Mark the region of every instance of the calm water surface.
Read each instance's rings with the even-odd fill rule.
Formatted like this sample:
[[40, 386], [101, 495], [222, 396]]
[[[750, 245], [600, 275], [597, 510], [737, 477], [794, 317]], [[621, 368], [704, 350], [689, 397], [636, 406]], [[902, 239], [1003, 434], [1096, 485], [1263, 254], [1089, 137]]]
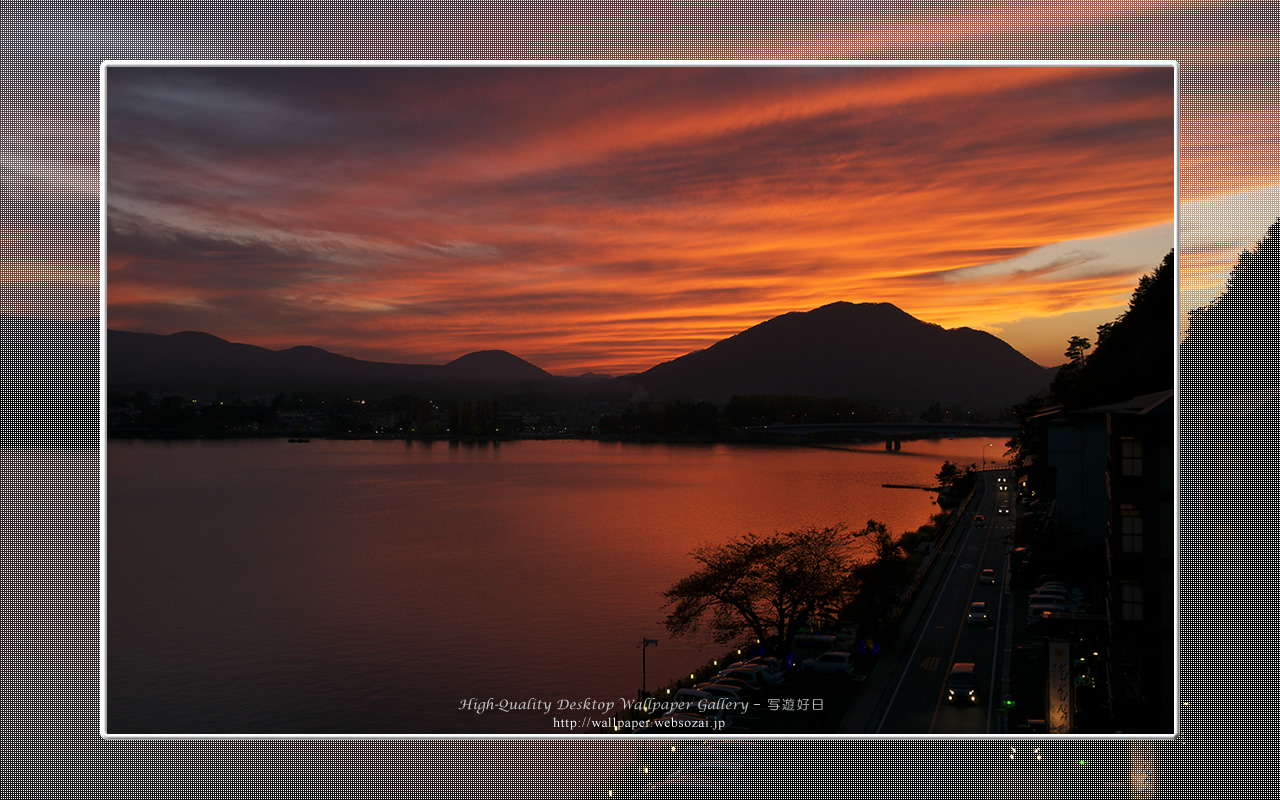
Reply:
[[[844, 522], [857, 529], [874, 517], [898, 533], [917, 528], [936, 510], [931, 492], [882, 488], [881, 484], [929, 484], [944, 459], [976, 463], [988, 438], [908, 442], [895, 454], [873, 444], [845, 449], [604, 443], [589, 441], [522, 441], [471, 445], [369, 441], [111, 442], [108, 447], [107, 520], [107, 726], [110, 733], [554, 733], [552, 718], [581, 719], [585, 711], [561, 712], [560, 703], [633, 699], [641, 685], [641, 639], [661, 640], [645, 652], [649, 690], [724, 652], [708, 641], [667, 637], [660, 593], [695, 568], [689, 550], [738, 535]], [[554, 710], [470, 710], [487, 699], [551, 703]]]

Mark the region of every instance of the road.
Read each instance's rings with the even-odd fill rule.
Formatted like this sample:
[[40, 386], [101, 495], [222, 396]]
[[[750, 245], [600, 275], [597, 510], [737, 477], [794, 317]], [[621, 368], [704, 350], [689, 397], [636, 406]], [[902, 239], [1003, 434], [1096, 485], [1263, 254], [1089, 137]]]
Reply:
[[[874, 732], [880, 734], [981, 734], [998, 732], [998, 710], [1003, 692], [1003, 637], [1009, 613], [1005, 580], [1007, 542], [1012, 535], [1016, 505], [1011, 489], [1002, 489], [998, 477], [1013, 481], [1008, 472], [980, 472], [983, 485], [960, 526], [953, 533], [942, 554], [944, 573], [909, 644], [910, 652]], [[945, 681], [953, 663], [973, 662], [978, 675], [978, 700], [975, 705], [955, 706], [947, 702]], [[989, 620], [984, 624], [968, 624], [966, 618], [971, 602], [986, 602]], [[996, 586], [978, 583], [979, 572], [987, 567], [997, 572]], [[998, 512], [1003, 505], [1009, 513]]]

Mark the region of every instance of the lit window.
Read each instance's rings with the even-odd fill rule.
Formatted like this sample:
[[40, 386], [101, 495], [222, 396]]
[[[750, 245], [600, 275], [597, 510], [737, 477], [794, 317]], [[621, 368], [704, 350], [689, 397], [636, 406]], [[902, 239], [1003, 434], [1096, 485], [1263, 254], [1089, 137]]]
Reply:
[[1124, 621], [1139, 622], [1143, 621], [1143, 594], [1142, 587], [1136, 583], [1126, 582], [1121, 585], [1121, 616]]
[[1136, 506], [1123, 503], [1120, 507], [1120, 535], [1121, 551], [1128, 553], [1143, 553], [1143, 527], [1142, 518]]
[[1142, 462], [1143, 458], [1142, 442], [1135, 438], [1123, 437], [1120, 442], [1121, 468], [1121, 475], [1137, 477], [1143, 474]]

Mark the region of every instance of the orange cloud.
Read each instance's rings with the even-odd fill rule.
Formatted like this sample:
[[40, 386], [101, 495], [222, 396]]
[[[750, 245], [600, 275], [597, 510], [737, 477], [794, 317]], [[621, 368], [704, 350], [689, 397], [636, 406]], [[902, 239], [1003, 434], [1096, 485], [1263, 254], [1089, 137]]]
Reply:
[[837, 301], [889, 301], [932, 323], [985, 327], [997, 321], [1112, 307], [1165, 252], [1049, 259], [1042, 248], [1169, 223], [1173, 215], [1173, 83], [1168, 69], [1008, 68], [815, 68], [211, 71], [145, 70], [108, 79], [109, 314], [112, 327], [168, 332], [191, 328], [268, 346], [317, 345], [358, 357], [439, 363], [477, 349], [506, 348], [554, 372], [634, 372], [702, 347], [773, 316]]

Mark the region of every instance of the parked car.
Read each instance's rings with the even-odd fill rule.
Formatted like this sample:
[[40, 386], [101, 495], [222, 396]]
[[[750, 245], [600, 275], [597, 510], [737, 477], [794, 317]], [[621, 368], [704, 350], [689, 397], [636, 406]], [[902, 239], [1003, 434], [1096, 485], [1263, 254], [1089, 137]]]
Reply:
[[976, 705], [978, 700], [978, 683], [975, 665], [970, 662], [956, 662], [948, 675], [946, 683], [946, 698], [948, 703], [957, 704]]
[[1028, 597], [1028, 605], [1033, 606], [1038, 605], [1061, 606], [1058, 610], [1065, 611], [1078, 611], [1082, 610], [1083, 606], [1082, 602], [1073, 598], [1068, 598], [1058, 594], [1034, 594]]
[[721, 678], [728, 678], [740, 681], [753, 692], [759, 692], [768, 684], [762, 670], [742, 668], [727, 668], [716, 674], [713, 680], [719, 683]]
[[758, 665], [763, 666], [770, 671], [781, 676], [785, 671], [785, 666], [782, 661], [774, 657], [762, 656], [757, 656], [744, 662], [749, 665]]
[[671, 707], [674, 709], [688, 711], [697, 711], [699, 704], [713, 699], [711, 695], [697, 689], [685, 688], [681, 688], [673, 695]]
[[704, 692], [716, 699], [725, 699], [736, 703], [744, 700], [744, 696], [738, 688], [718, 683], [702, 683], [695, 686], [696, 690]]
[[1045, 595], [1058, 596], [1068, 602], [1082, 603], [1085, 597], [1084, 592], [1076, 588], [1070, 587], [1065, 584], [1059, 583], [1045, 583], [1033, 590], [1032, 595]]
[[1072, 609], [1060, 604], [1036, 604], [1028, 607], [1027, 621], [1029, 625], [1034, 625], [1045, 620], [1049, 616], [1058, 614], [1075, 613]]
[[775, 672], [760, 664], [753, 664], [745, 662], [736, 662], [728, 666], [723, 672], [730, 670], [745, 669], [757, 671], [760, 673], [765, 685], [777, 685], [782, 683], [784, 679], [783, 675], [779, 672]]
[[810, 634], [797, 634], [792, 641], [788, 665], [798, 665], [806, 659], [815, 657], [825, 652], [836, 650], [836, 637], [832, 635]]
[[1036, 588], [1033, 593], [1044, 593], [1057, 591], [1065, 594], [1074, 595], [1079, 595], [1084, 594], [1078, 588], [1074, 588], [1063, 582], [1057, 581], [1046, 581]]
[[735, 689], [739, 693], [741, 697], [746, 698], [754, 695], [758, 691], [741, 680], [723, 675], [715, 675], [706, 683], [713, 683]]
[[997, 583], [997, 578], [995, 570], [990, 568], [985, 568], [981, 570], [978, 578], [979, 582], [984, 584], [993, 585]]
[[985, 602], [980, 601], [971, 603], [966, 620], [968, 624], [986, 625], [988, 618]]
[[1083, 611], [1085, 605], [1082, 598], [1072, 597], [1064, 597], [1058, 594], [1039, 594], [1028, 597], [1028, 605], [1060, 605], [1064, 607], [1060, 610], [1075, 612]]
[[801, 665], [802, 672], [841, 675], [848, 677], [854, 675], [854, 667], [851, 654], [843, 651], [833, 651], [805, 661]]

